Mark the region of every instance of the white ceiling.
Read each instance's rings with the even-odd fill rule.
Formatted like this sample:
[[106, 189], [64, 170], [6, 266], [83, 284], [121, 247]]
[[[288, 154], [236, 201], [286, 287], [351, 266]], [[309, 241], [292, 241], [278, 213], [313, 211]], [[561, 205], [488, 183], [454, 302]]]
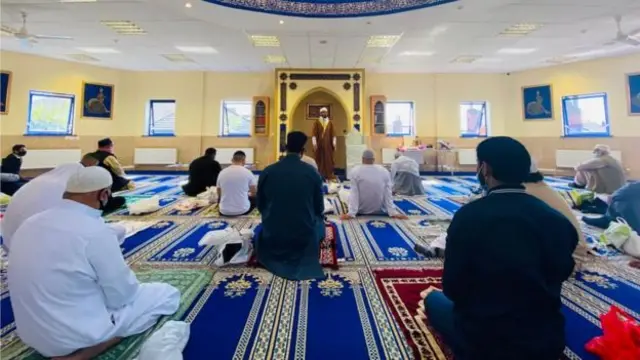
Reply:
[[[583, 60], [598, 57], [640, 53], [640, 46], [604, 45], [617, 35], [613, 15], [623, 14], [622, 26], [624, 31], [640, 30], [640, 0], [461, 0], [450, 4], [387, 16], [344, 19], [317, 19], [286, 17], [226, 8], [197, 0], [192, 0], [192, 8], [185, 8], [185, 0], [101, 0], [91, 3], [62, 3], [58, 0], [0, 0], [2, 26], [21, 27], [21, 10], [28, 12], [28, 29], [31, 34], [72, 36], [75, 40], [42, 40], [30, 48], [12, 37], [2, 36], [0, 49], [70, 60], [68, 55], [82, 53], [78, 47], [110, 47], [120, 51], [115, 54], [89, 54], [100, 60], [94, 65], [133, 70], [201, 70], [224, 71], [262, 71], [280, 67], [307, 68], [348, 68], [357, 67], [378, 72], [507, 72], [552, 65], [549, 61], [563, 56], [573, 60]], [[145, 36], [121, 36], [101, 24], [100, 20], [131, 20], [148, 32]], [[175, 46], [213, 46], [218, 54], [186, 54], [194, 63], [173, 63], [160, 55], [180, 53]], [[498, 35], [503, 29], [518, 23], [531, 23], [543, 25], [540, 29], [525, 37], [503, 37]], [[367, 48], [367, 40], [372, 35], [403, 35], [393, 48]], [[247, 34], [274, 35], [280, 37], [280, 48], [259, 48], [252, 45]], [[505, 55], [498, 52], [504, 48], [536, 49], [532, 54]], [[285, 56], [288, 62], [284, 65], [265, 64], [264, 59], [266, 55]], [[483, 56], [473, 63], [450, 63], [453, 59], [464, 55]], [[403, 52], [433, 52], [433, 56], [402, 56]]]

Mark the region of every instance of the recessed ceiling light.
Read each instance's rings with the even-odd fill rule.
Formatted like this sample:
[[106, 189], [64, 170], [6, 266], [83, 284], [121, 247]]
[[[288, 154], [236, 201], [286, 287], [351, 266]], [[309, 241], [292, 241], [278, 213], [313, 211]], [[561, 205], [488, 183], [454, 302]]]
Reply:
[[191, 8], [192, 6], [193, 5], [189, 2], [186, 2], [185, 5], [186, 8]]
[[121, 52], [116, 49], [111, 48], [91, 47], [78, 47], [77, 49], [84, 52], [88, 53], [99, 54], [116, 54]]
[[168, 60], [172, 62], [186, 62], [191, 63], [195, 62], [193, 59], [189, 58], [183, 54], [163, 54], [161, 56]]
[[542, 25], [529, 23], [522, 23], [520, 24], [515, 24], [507, 28], [500, 32], [500, 35], [505, 36], [525, 36], [538, 29], [542, 27]]
[[283, 64], [287, 62], [286, 58], [284, 56], [272, 55], [268, 55], [264, 57], [264, 59], [265, 63], [272, 64]]
[[250, 35], [250, 38], [252, 42], [255, 47], [278, 47], [280, 46], [280, 42], [278, 38], [279, 37], [274, 36], [262, 35]]
[[206, 54], [215, 54], [219, 52], [214, 48], [209, 46], [176, 46], [175, 48], [180, 51], [184, 53]]
[[406, 51], [399, 54], [401, 56], [430, 56], [434, 55], [434, 52], [426, 51]]
[[464, 56], [460, 56], [452, 60], [451, 63], [472, 63], [481, 58], [481, 56], [477, 55], [462, 55]]
[[279, 22], [280, 25], [284, 24], [284, 22], [285, 21], [281, 20]]
[[533, 48], [505, 48], [498, 50], [499, 55], [500, 54], [516, 55], [525, 54], [529, 54], [537, 51], [537, 49]]
[[367, 43], [367, 47], [378, 48], [386, 48], [393, 47], [400, 38], [400, 35], [376, 35], [369, 38]]
[[66, 56], [77, 61], [86, 62], [98, 62], [99, 60], [100, 59], [84, 54], [69, 54]]
[[141, 28], [137, 25], [131, 21], [125, 20], [104, 20], [100, 23], [106, 26], [117, 33], [121, 35], [143, 35], [147, 32]]

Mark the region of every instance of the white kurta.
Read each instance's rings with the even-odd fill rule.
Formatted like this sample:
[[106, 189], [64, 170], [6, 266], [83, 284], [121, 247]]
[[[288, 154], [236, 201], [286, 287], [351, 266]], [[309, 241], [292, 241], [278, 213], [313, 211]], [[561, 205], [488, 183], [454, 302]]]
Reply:
[[13, 235], [23, 222], [31, 216], [58, 205], [62, 200], [62, 196], [65, 190], [66, 183], [70, 176], [83, 166], [79, 162], [61, 165], [50, 171], [39, 176], [22, 186], [14, 195], [4, 215], [2, 226], [3, 245], [6, 251], [9, 251]]
[[76, 350], [92, 346], [116, 337], [124, 337], [140, 333], [153, 326], [160, 316], [174, 313], [178, 309], [180, 298], [179, 291], [170, 285], [157, 283], [139, 284], [135, 275], [125, 262], [115, 232], [111, 231], [100, 216], [100, 211], [70, 200], [62, 200], [60, 205], [35, 215], [24, 222], [13, 236], [14, 241], [9, 255], [8, 282], [18, 335], [28, 345], [47, 357], [68, 355]]
[[398, 214], [393, 204], [390, 174], [385, 168], [379, 165], [368, 165], [364, 164], [354, 168], [350, 177], [351, 181], [351, 187], [348, 199], [348, 214], [355, 217], [358, 214], [377, 214], [386, 213], [391, 216]]
[[391, 165], [391, 178], [394, 182], [395, 177], [398, 172], [406, 172], [416, 176], [420, 178], [419, 167], [417, 162], [411, 158], [403, 155], [393, 161]]

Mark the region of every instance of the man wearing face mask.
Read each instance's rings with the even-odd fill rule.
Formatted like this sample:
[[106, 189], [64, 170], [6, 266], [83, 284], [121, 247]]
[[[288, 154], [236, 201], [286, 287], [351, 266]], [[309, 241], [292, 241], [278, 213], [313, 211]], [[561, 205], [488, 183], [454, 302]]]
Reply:
[[523, 184], [529, 176], [531, 164], [530, 155], [522, 144], [510, 137], [492, 137], [477, 146], [478, 176], [481, 185], [486, 186], [487, 195], [467, 204], [457, 211], [447, 231], [442, 291], [431, 291], [425, 299], [425, 307], [430, 323], [449, 345], [457, 358], [465, 359], [520, 360], [558, 360], [565, 349], [564, 318], [561, 312], [561, 285], [571, 275], [575, 265], [573, 255], [579, 238], [576, 229], [566, 217], [539, 199], [526, 193]]
[[22, 163], [22, 159], [27, 153], [27, 149], [25, 145], [21, 144], [17, 144], [12, 147], [12, 153], [3, 159], [0, 170], [0, 191], [11, 196], [22, 186], [28, 181], [20, 176], [20, 172]]
[[104, 223], [99, 208], [108, 202], [112, 180], [108, 171], [96, 166], [80, 168], [69, 177], [62, 202], [57, 206], [30, 217], [14, 233], [8, 268], [8, 284], [11, 295], [17, 331], [22, 341], [46, 357], [62, 359], [93, 359], [125, 337], [141, 333], [152, 327], [160, 316], [173, 314], [177, 310], [180, 300], [179, 291], [170, 285], [159, 283], [140, 284], [132, 270], [125, 263], [116, 234]]

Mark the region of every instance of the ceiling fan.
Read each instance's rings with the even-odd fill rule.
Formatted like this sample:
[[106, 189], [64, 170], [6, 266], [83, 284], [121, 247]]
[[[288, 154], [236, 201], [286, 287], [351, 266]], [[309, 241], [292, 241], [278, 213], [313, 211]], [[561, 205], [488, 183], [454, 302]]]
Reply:
[[10, 35], [22, 41], [26, 44], [31, 44], [36, 43], [40, 40], [73, 40], [73, 37], [63, 36], [57, 36], [34, 34], [28, 32], [27, 25], [27, 13], [23, 11], [21, 12], [22, 20], [22, 27], [18, 30], [2, 25], [2, 32]]
[[615, 39], [603, 45], [612, 45], [617, 43], [621, 44], [625, 44], [633, 46], [640, 46], [640, 28], [635, 29], [626, 33], [622, 31], [621, 24], [622, 17], [620, 15], [616, 15], [614, 18], [617, 28], [617, 33]]

